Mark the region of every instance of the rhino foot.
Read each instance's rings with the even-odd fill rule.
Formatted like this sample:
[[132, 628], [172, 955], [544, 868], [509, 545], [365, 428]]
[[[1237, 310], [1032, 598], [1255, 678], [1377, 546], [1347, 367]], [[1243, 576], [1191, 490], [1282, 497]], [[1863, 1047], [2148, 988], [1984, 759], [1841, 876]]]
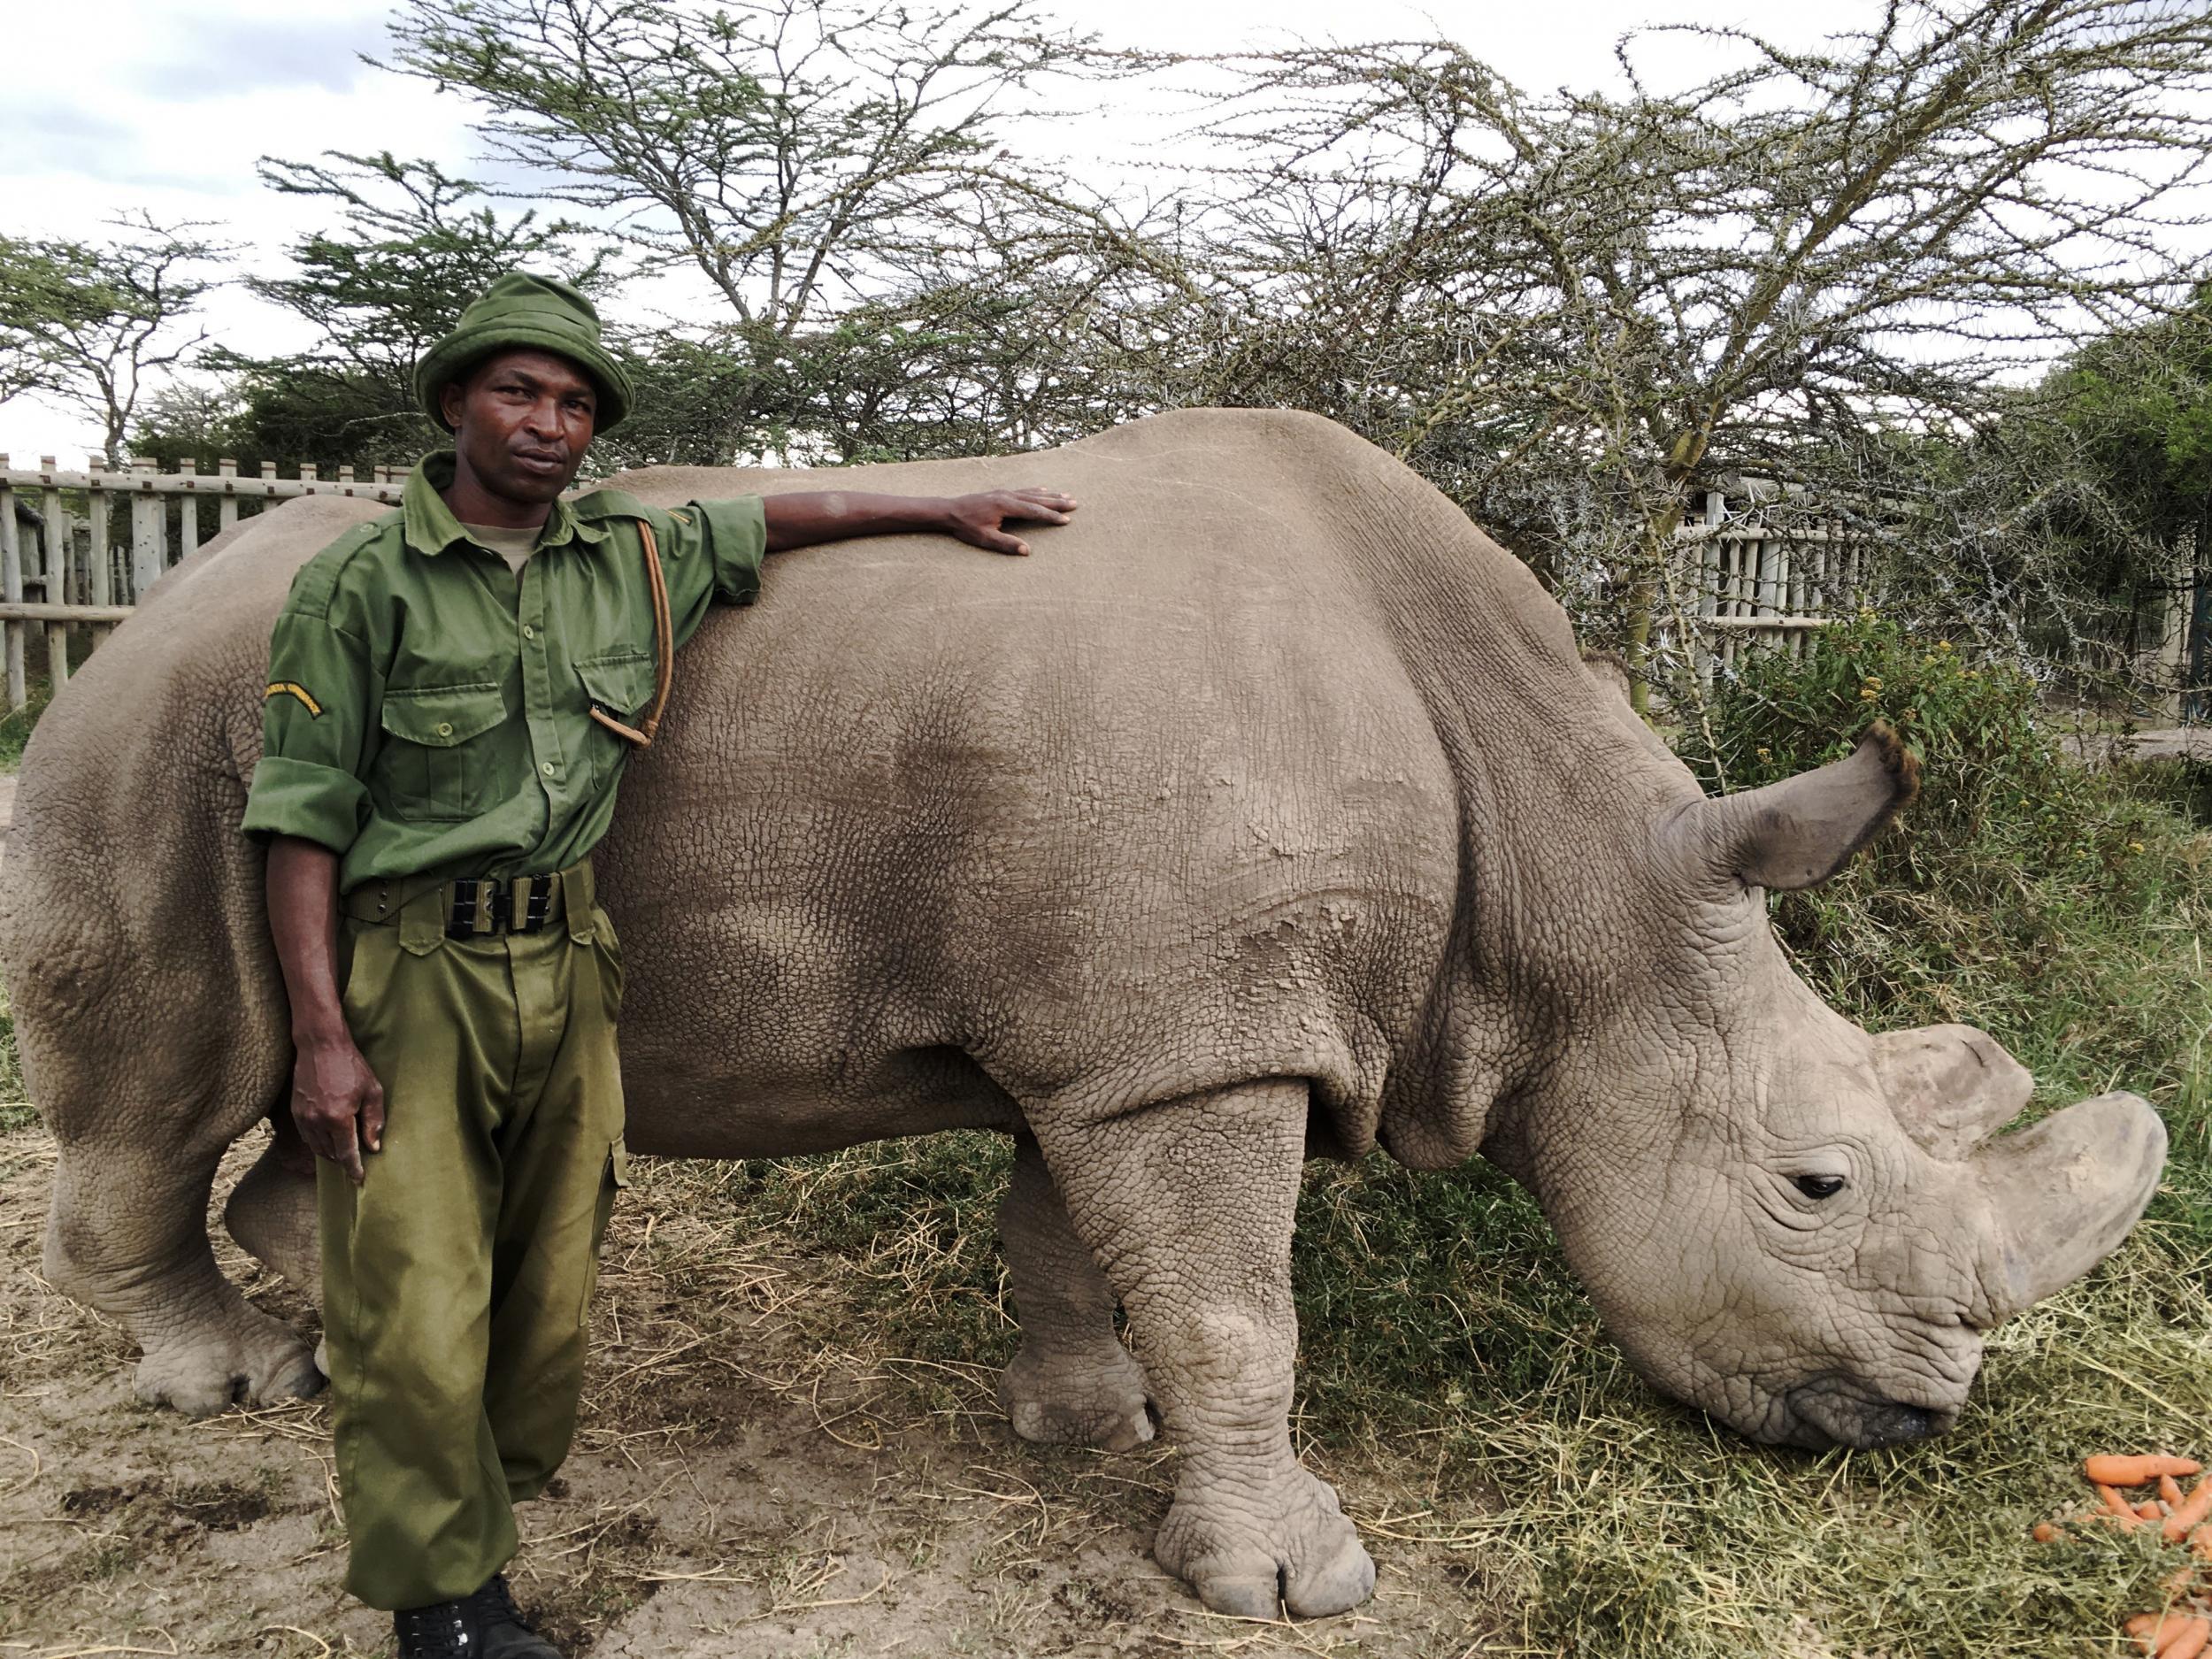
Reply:
[[323, 1379], [307, 1344], [296, 1330], [241, 1302], [223, 1326], [186, 1331], [166, 1340], [149, 1335], [136, 1376], [135, 1394], [142, 1404], [171, 1406], [192, 1417], [211, 1416], [239, 1403], [258, 1407], [286, 1399], [311, 1397], [321, 1389]]
[[1155, 1558], [1166, 1569], [1187, 1580], [1210, 1610], [1235, 1616], [1274, 1619], [1284, 1608], [1295, 1618], [1341, 1614], [1364, 1601], [1374, 1589], [1375, 1568], [1330, 1485], [1295, 1467], [1275, 1488], [1263, 1493], [1205, 1487], [1179, 1493], [1154, 1543]]
[[996, 1394], [1018, 1433], [1032, 1442], [1088, 1447], [1124, 1452], [1152, 1440], [1154, 1432], [1144, 1371], [1133, 1355], [1110, 1334], [1102, 1346], [1077, 1352], [1049, 1350], [1033, 1337], [1027, 1340], [1001, 1376]]

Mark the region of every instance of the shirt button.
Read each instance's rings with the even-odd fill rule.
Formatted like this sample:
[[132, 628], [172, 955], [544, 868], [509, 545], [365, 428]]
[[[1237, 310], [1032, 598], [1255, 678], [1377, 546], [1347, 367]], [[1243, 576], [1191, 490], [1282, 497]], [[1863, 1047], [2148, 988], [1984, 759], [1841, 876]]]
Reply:
[[551, 776], [555, 774], [557, 769], [555, 764], [549, 761], [541, 764], [541, 772], [548, 776]]
[[523, 636], [526, 640], [534, 639], [535, 635], [534, 627], [526, 624], [521, 630]]
[[452, 734], [453, 728], [450, 723], [441, 723], [435, 727], [438, 736], [449, 736]]

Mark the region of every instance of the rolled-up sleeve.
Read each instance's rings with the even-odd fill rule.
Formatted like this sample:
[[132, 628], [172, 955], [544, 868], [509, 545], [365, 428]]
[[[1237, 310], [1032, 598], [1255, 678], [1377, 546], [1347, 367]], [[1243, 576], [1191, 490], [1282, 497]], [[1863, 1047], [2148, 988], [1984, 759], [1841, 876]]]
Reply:
[[264, 752], [252, 778], [242, 826], [247, 832], [301, 837], [342, 854], [350, 847], [369, 816], [368, 795], [359, 774], [372, 688], [366, 642], [327, 618], [286, 609], [274, 626], [264, 709]]
[[760, 572], [767, 545], [764, 504], [759, 496], [691, 503], [706, 529], [716, 595], [726, 603], [752, 603], [760, 591]]

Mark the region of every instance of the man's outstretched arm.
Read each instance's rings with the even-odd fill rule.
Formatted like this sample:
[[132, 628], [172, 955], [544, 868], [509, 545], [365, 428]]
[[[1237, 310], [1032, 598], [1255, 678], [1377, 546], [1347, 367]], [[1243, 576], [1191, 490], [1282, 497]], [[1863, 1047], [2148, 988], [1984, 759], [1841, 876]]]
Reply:
[[901, 533], [942, 533], [984, 549], [1015, 555], [1029, 554], [1029, 544], [1002, 528], [1010, 522], [1067, 523], [1079, 504], [1069, 495], [1041, 488], [987, 491], [951, 497], [913, 496], [841, 491], [800, 492], [764, 496], [767, 550], [772, 552], [851, 538]]

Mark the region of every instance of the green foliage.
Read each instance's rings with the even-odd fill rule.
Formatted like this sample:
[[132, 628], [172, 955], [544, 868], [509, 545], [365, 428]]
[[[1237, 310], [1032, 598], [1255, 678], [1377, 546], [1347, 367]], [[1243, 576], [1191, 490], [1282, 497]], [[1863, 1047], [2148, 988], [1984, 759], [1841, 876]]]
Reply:
[[29, 1103], [19, 1064], [10, 1003], [4, 985], [0, 985], [0, 1133], [11, 1133], [36, 1123], [36, 1114]]
[[445, 439], [414, 403], [413, 365], [494, 278], [515, 268], [555, 270], [590, 292], [611, 286], [607, 251], [582, 246], [583, 226], [565, 219], [541, 219], [534, 210], [505, 217], [494, 209], [482, 185], [449, 176], [433, 161], [330, 151], [319, 163], [265, 160], [262, 182], [281, 194], [312, 198], [335, 213], [335, 227], [307, 234], [289, 249], [293, 270], [284, 276], [250, 278], [247, 287], [316, 327], [318, 343], [304, 354], [264, 359], [226, 349], [209, 353], [206, 366], [225, 377], [224, 393], [212, 405], [190, 396], [165, 401], [136, 431], [134, 447], [172, 461], [189, 455], [206, 465], [223, 456], [250, 462], [310, 460], [319, 465], [411, 461]]
[[233, 248], [196, 235], [196, 224], [163, 227], [144, 211], [111, 221], [119, 234], [100, 242], [0, 236], [0, 401], [24, 391], [42, 391], [101, 425], [107, 461], [115, 465], [143, 394], [152, 380], [177, 370], [206, 337], [188, 323], [203, 298], [219, 283], [209, 269], [228, 259]]

